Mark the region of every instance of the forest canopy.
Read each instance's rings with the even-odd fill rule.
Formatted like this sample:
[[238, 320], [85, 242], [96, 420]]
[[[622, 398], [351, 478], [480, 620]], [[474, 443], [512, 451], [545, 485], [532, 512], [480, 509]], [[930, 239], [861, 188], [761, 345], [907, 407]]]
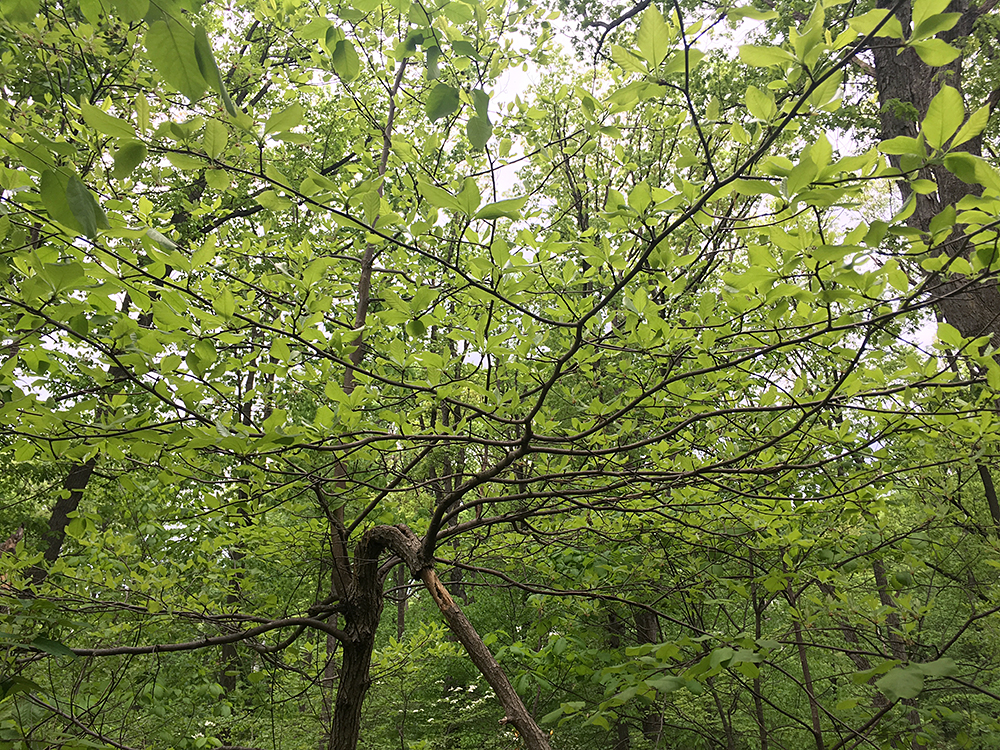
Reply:
[[1000, 25], [995, 0], [652, 2], [485, 0], [2, 0], [0, 37], [0, 748], [427, 750], [459, 748], [740, 750], [1000, 747], [1000, 503], [997, 498], [1000, 295], [998, 288]]

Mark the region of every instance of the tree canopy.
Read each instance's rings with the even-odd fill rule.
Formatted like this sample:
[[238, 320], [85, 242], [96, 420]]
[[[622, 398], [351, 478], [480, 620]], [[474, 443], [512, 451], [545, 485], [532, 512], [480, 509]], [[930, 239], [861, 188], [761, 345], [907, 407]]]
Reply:
[[5, 0], [0, 11], [0, 420], [0, 607], [0, 746], [39, 748], [604, 748], [836, 749], [1000, 746], [997, 452], [1000, 326], [996, 3], [937, 0], [598, 4], [517, 0], [264, 0]]

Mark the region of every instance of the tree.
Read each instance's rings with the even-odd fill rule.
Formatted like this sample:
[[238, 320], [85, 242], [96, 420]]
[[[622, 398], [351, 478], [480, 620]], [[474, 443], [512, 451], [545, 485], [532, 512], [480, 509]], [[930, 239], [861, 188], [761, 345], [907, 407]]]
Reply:
[[[987, 463], [1000, 370], [984, 318], [961, 305], [995, 294], [995, 234], [1000, 176], [979, 145], [991, 125], [989, 107], [965, 112], [950, 44], [974, 26], [933, 3], [869, 10], [819, 5], [795, 20], [786, 45], [742, 45], [739, 61], [698, 47], [722, 18], [778, 18], [779, 10], [635, 7], [604, 23], [598, 59], [587, 74], [543, 82], [535, 96], [500, 105], [494, 86], [514, 66], [558, 59], [547, 11], [526, 3], [473, 2], [205, 7], [127, 0], [54, 3], [19, 0], [3, 8], [3, 292], [7, 358], [1, 367], [7, 495], [35, 484], [47, 510], [15, 506], [4, 518], [36, 531], [3, 555], [5, 604], [14, 616], [3, 685], [10, 739], [188, 746], [260, 744], [262, 685], [314, 719], [300, 743], [345, 750], [357, 748], [373, 672], [405, 639], [379, 643], [387, 577], [402, 565], [402, 596], [419, 583], [529, 749], [549, 747], [548, 722], [561, 739], [629, 745], [632, 724], [650, 741], [738, 747], [743, 742], [844, 747], [881, 734], [889, 744], [948, 735], [946, 705], [920, 702], [933, 685], [996, 694], [976, 679], [976, 624], [995, 613], [981, 580], [994, 533], [955, 496], [973, 474], [991, 498]], [[846, 71], [873, 65], [885, 113], [877, 149], [836, 139]], [[437, 572], [441, 565], [462, 572], [462, 586], [495, 581], [520, 592], [508, 630], [488, 614], [494, 591], [475, 595], [491, 630], [484, 640]], [[874, 192], [897, 185], [906, 205], [893, 215], [868, 216]], [[939, 308], [938, 350], [925, 352], [909, 338]], [[921, 99], [902, 96], [897, 61], [910, 65]], [[509, 193], [498, 186], [514, 168], [521, 180]], [[979, 714], [969, 708], [962, 731], [978, 731]], [[222, 699], [210, 711], [191, 695]], [[969, 580], [967, 602], [952, 587]]]

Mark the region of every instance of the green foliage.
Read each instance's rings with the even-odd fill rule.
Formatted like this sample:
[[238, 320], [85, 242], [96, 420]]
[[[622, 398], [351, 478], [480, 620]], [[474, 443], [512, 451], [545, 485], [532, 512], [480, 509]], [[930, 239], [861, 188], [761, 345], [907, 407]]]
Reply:
[[[652, 4], [605, 20], [597, 57], [571, 57], [554, 38], [550, 11], [524, 2], [207, 4], [14, 1], [0, 10], [0, 243], [0, 420], [0, 538], [1, 607], [0, 745], [84, 747], [320, 746], [351, 707], [360, 706], [358, 747], [501, 748], [515, 743], [510, 705], [497, 706], [480, 653], [473, 660], [400, 560], [436, 566], [529, 712], [559, 748], [646, 747], [834, 746], [860, 734], [879, 745], [988, 746], [995, 736], [997, 535], [991, 483], [1000, 381], [991, 321], [954, 318], [951, 298], [995, 287], [1000, 188], [990, 107], [984, 81], [949, 66], [976, 43], [965, 65], [990, 67], [986, 37], [954, 38], [967, 25], [940, 0], [914, 1], [908, 25], [887, 10], [829, 4], [761, 9]], [[937, 88], [913, 102], [879, 94], [853, 76], [885, 45]], [[721, 31], [744, 18], [761, 23], [736, 53]], [[502, 90], [523, 67], [550, 71], [514, 96]], [[405, 528], [417, 540], [411, 550], [377, 540]], [[897, 130], [874, 133], [877, 100]]]

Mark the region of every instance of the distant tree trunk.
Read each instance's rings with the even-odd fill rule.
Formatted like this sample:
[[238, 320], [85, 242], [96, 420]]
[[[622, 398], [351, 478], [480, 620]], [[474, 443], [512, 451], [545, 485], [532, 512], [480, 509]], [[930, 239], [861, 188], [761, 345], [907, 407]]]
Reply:
[[[636, 608], [633, 615], [636, 631], [637, 643], [642, 644], [658, 643], [660, 637], [658, 620], [655, 614], [644, 609]], [[660, 740], [663, 730], [663, 714], [657, 711], [650, 711], [643, 715], [641, 720], [643, 736], [654, 745]]]
[[[823, 736], [818, 703], [816, 696], [803, 635], [801, 622], [798, 615], [793, 615], [792, 620], [793, 631], [803, 677], [803, 683], [809, 703], [812, 732], [817, 750], [825, 750], [825, 746]], [[791, 607], [796, 608], [798, 600], [789, 582], [786, 592], [786, 596]]]
[[[908, 659], [905, 643], [902, 637], [902, 626], [897, 609], [897, 605], [889, 592], [887, 576], [881, 559], [875, 558], [872, 562], [872, 569], [880, 602], [888, 611], [886, 618], [887, 641], [893, 658], [906, 663]], [[916, 703], [911, 699], [903, 699], [903, 704], [910, 707], [907, 717], [913, 731], [911, 746], [914, 750], [919, 750], [920, 745], [916, 735], [921, 725], [920, 717], [915, 707]]]
[[[617, 650], [621, 648], [621, 636], [623, 632], [623, 628], [622, 621], [614, 610], [608, 610], [608, 646], [613, 650]], [[630, 750], [629, 724], [620, 717], [615, 724], [615, 732], [616, 736], [612, 746], [613, 750]]]

